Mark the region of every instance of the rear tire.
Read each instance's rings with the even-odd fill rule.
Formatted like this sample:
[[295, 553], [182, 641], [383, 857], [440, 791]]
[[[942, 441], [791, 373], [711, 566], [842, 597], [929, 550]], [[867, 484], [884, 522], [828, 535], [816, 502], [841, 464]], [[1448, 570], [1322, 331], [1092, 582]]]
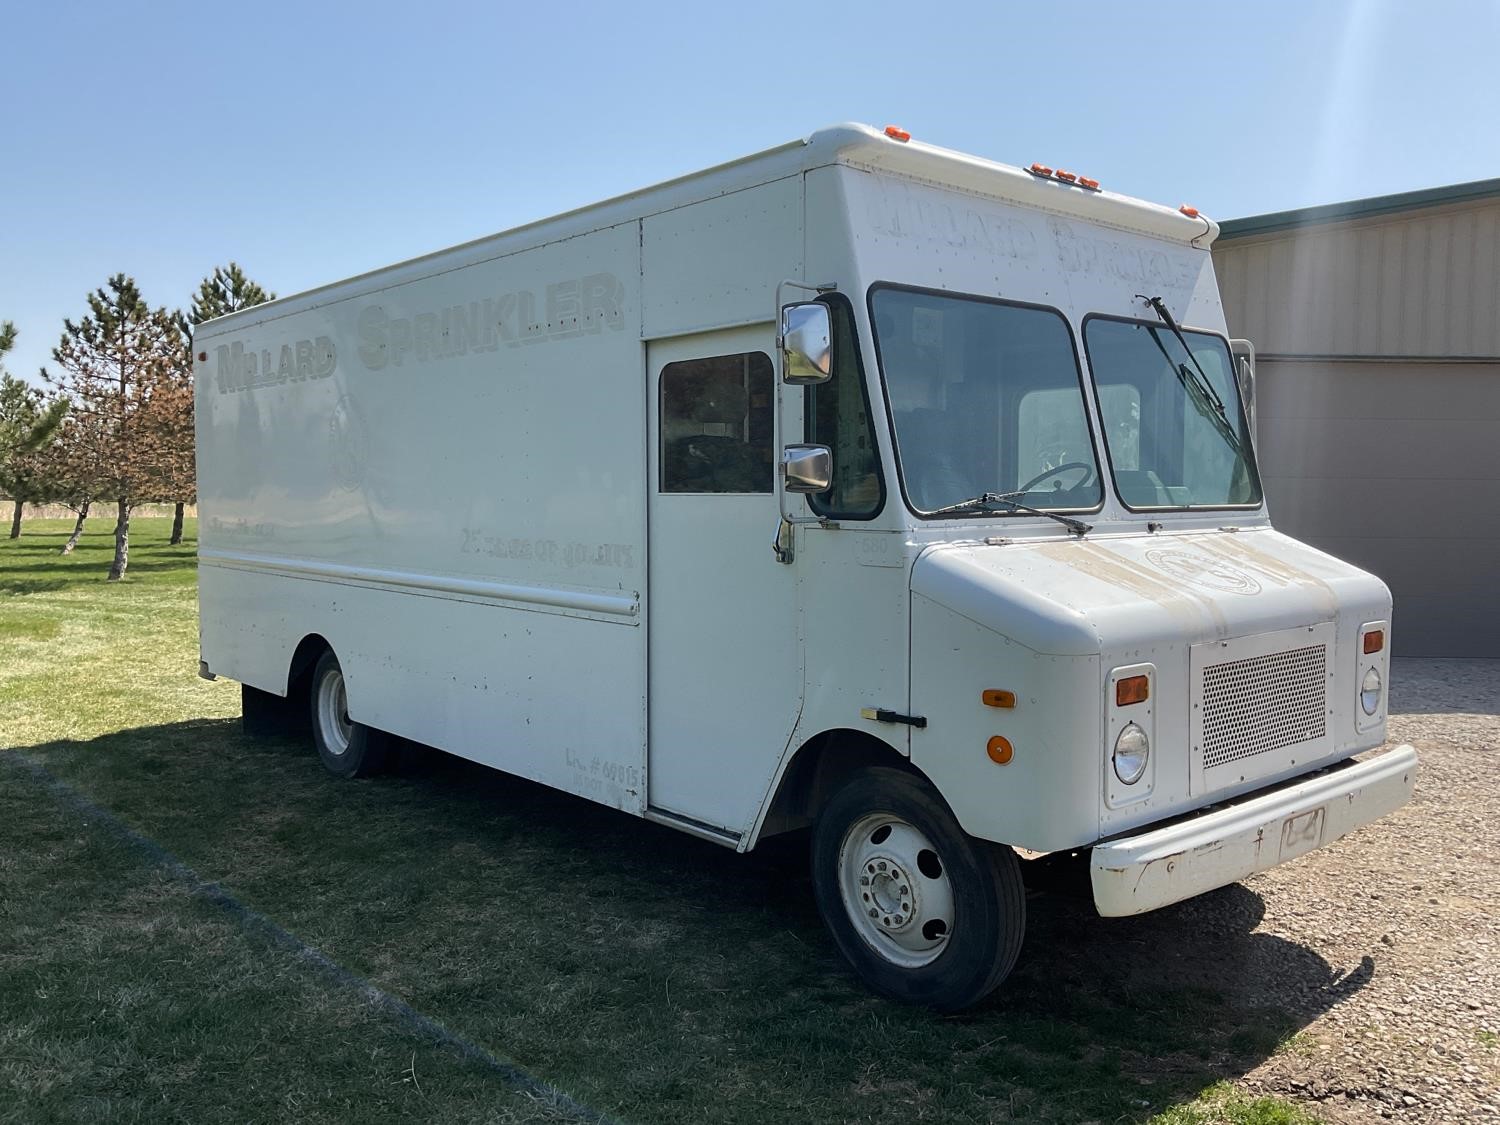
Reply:
[[817, 821], [812, 843], [813, 877], [818, 906], [841, 951], [870, 988], [886, 996], [948, 1012], [968, 1007], [991, 993], [1010, 972], [1022, 947], [1025, 925], [1025, 899], [1018, 861], [1010, 849], [979, 841], [964, 833], [940, 796], [924, 779], [894, 768], [869, 768], [854, 776], [832, 798]]
[[383, 771], [389, 760], [393, 740], [390, 735], [348, 719], [347, 694], [341, 666], [332, 651], [323, 652], [314, 668], [310, 693], [310, 709], [314, 744], [325, 767], [333, 774], [346, 778], [367, 777]]

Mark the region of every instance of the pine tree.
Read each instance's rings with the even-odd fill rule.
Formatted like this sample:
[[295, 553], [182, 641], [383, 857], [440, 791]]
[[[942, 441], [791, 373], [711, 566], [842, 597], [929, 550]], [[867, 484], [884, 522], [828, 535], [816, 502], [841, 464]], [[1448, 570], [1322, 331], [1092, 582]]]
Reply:
[[185, 504], [196, 501], [196, 480], [193, 373], [191, 329], [186, 318], [179, 313], [173, 313], [177, 328], [181, 361], [170, 370], [171, 401], [164, 409], [160, 419], [162, 428], [158, 469], [160, 493], [155, 499], [175, 504], [174, 520], [169, 543], [173, 545], [181, 544]]
[[[20, 537], [24, 507], [27, 503], [36, 504], [49, 500], [47, 474], [56, 446], [57, 437], [55, 433], [47, 445], [38, 449], [13, 454], [0, 473], [0, 489], [13, 503], [9, 537], [13, 539]], [[32, 410], [41, 410], [41, 404], [38, 398], [31, 398]], [[0, 387], [0, 398], [5, 398], [9, 388]], [[26, 387], [26, 391], [36, 394], [35, 388]], [[0, 412], [6, 408], [0, 405]]]
[[227, 267], [215, 267], [214, 272], [202, 281], [192, 303], [189, 321], [193, 328], [206, 321], [276, 299], [275, 294], [264, 289], [246, 275], [238, 264], [231, 261]]
[[[193, 349], [192, 334], [198, 325], [212, 319], [276, 299], [275, 294], [266, 290], [248, 277], [237, 263], [232, 261], [226, 266], [216, 267], [208, 277], [204, 278], [193, 298], [190, 312], [183, 326], [186, 347], [190, 358]], [[193, 407], [190, 386], [185, 415], [177, 421], [185, 436], [180, 447], [186, 457], [173, 463], [173, 468], [185, 491], [179, 490], [172, 498], [175, 502], [174, 520], [170, 542], [175, 545], [181, 541], [185, 502], [196, 502], [194, 446]], [[186, 369], [191, 373], [191, 362]]]
[[112, 582], [123, 577], [127, 569], [130, 513], [136, 504], [160, 495], [168, 475], [165, 471], [175, 437], [187, 381], [182, 372], [188, 356], [183, 348], [179, 317], [163, 309], [150, 309], [133, 279], [119, 273], [87, 297], [89, 313], [78, 322], [68, 320], [53, 358], [60, 371], [55, 376], [44, 370], [43, 377], [72, 401], [80, 422], [75, 436], [92, 444], [84, 460], [97, 467], [97, 495], [116, 499], [115, 553], [108, 576]]
[[[10, 538], [19, 538], [24, 503], [38, 498], [36, 477], [39, 453], [55, 438], [69, 404], [62, 398], [48, 402], [42, 391], [10, 375], [0, 365], [0, 487], [14, 502]], [[13, 348], [17, 333], [14, 323], [0, 322], [0, 359]]]
[[93, 502], [106, 485], [101, 459], [107, 444], [96, 431], [101, 424], [99, 416], [83, 414], [75, 410], [66, 419], [55, 444], [49, 451], [47, 499], [66, 505], [76, 514], [75, 527], [59, 553], [66, 555], [72, 552], [80, 539]]
[[[77, 510], [77, 505], [69, 500], [70, 489], [66, 482], [65, 436], [76, 421], [70, 411], [62, 418], [62, 424], [45, 447], [13, 457], [3, 473], [5, 488], [15, 500], [11, 529], [11, 538], [18, 538], [20, 531], [23, 502], [35, 504], [62, 502]], [[42, 400], [46, 409], [55, 409], [59, 396], [48, 396]]]
[[0, 469], [12, 455], [34, 451], [45, 446], [55, 434], [67, 409], [67, 403], [61, 400], [44, 406], [42, 391], [10, 375], [4, 368], [3, 357], [13, 348], [17, 333], [14, 323], [0, 321]]

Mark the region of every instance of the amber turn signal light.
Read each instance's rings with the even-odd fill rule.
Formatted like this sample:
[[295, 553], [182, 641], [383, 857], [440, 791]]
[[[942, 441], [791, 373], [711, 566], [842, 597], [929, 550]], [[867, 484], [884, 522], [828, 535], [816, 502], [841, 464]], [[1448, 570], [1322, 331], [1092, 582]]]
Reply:
[[1126, 706], [1146, 701], [1149, 697], [1149, 677], [1145, 675], [1137, 675], [1120, 679], [1116, 682], [1115, 693], [1117, 706]]
[[996, 689], [988, 689], [982, 692], [982, 702], [987, 706], [999, 708], [1014, 708], [1016, 704], [1016, 698], [1013, 692]]
[[993, 736], [987, 744], [987, 755], [995, 763], [1001, 765], [1009, 764], [1013, 757], [1013, 748], [1009, 740], [1002, 736]]
[[1365, 632], [1363, 639], [1363, 653], [1368, 654], [1374, 654], [1383, 650], [1385, 637], [1383, 630], [1378, 629]]

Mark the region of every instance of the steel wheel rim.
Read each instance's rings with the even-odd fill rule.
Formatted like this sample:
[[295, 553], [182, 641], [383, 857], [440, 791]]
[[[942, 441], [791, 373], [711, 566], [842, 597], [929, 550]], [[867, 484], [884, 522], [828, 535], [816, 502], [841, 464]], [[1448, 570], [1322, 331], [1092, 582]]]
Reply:
[[346, 687], [341, 671], [335, 668], [327, 672], [321, 682], [319, 694], [319, 720], [324, 743], [328, 750], [336, 756], [341, 756], [348, 751], [353, 731], [353, 724], [348, 715]]
[[871, 813], [852, 823], [841, 841], [838, 863], [839, 888], [846, 913], [859, 936], [882, 958], [906, 969], [920, 968], [935, 961], [948, 947], [954, 928], [954, 893], [945, 862], [925, 835], [913, 825], [892, 813]]

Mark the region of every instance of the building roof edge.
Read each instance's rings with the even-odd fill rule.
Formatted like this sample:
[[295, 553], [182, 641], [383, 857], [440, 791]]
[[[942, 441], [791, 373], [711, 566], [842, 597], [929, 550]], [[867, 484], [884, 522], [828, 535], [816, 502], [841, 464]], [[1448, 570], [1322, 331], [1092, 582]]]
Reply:
[[1223, 221], [1220, 226], [1219, 241], [1326, 223], [1376, 216], [1449, 204], [1460, 203], [1500, 196], [1500, 178], [1496, 178], [1252, 216]]

